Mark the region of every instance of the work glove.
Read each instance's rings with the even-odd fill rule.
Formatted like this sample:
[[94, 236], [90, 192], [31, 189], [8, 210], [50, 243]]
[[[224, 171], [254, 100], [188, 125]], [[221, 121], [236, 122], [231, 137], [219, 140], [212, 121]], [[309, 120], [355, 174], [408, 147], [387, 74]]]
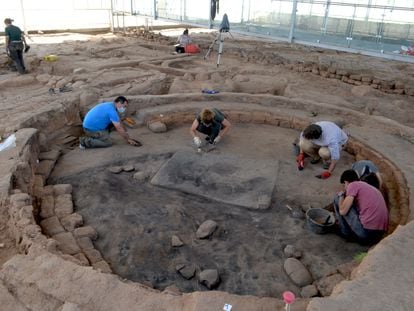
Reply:
[[303, 170], [304, 168], [304, 162], [305, 156], [303, 152], [301, 153], [299, 153], [299, 154], [296, 158], [297, 165], [299, 170]]
[[218, 136], [214, 139], [213, 144], [218, 144], [221, 140], [221, 136]]
[[319, 175], [314, 176], [318, 178], [321, 179], [328, 179], [331, 175], [332, 174], [328, 171], [325, 171], [323, 172]]
[[201, 139], [197, 136], [196, 135], [193, 139], [193, 143], [197, 146], [195, 147], [200, 147], [202, 143]]

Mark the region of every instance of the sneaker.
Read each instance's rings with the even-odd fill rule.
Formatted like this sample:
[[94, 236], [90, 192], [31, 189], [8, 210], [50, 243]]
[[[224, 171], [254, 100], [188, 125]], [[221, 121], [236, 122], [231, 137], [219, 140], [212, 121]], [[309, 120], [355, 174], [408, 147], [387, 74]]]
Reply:
[[80, 142], [79, 147], [82, 151], [83, 150], [87, 148], [82, 144]]

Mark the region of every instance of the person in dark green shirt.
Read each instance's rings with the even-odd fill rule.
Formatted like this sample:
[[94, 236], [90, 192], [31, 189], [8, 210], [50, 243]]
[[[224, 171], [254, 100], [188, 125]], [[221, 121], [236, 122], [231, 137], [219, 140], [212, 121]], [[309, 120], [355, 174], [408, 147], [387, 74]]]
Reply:
[[13, 61], [19, 73], [23, 74], [27, 73], [26, 70], [23, 59], [23, 50], [28, 51], [29, 46], [26, 43], [24, 35], [20, 28], [16, 26], [12, 25], [13, 20], [9, 18], [5, 18], [4, 22], [6, 26], [5, 28], [6, 44], [6, 51], [9, 56]]

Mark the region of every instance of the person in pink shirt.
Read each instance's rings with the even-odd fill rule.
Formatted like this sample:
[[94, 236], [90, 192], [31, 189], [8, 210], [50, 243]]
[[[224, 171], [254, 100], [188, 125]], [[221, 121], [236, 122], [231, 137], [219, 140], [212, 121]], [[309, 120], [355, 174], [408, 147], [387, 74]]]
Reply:
[[389, 213], [382, 193], [376, 188], [363, 181], [359, 181], [357, 173], [353, 170], [345, 170], [340, 177], [340, 183], [344, 185], [344, 190], [336, 194], [334, 201], [334, 209], [338, 222], [340, 235], [349, 240], [354, 240], [360, 244], [371, 245], [380, 241], [388, 229], [389, 219]]

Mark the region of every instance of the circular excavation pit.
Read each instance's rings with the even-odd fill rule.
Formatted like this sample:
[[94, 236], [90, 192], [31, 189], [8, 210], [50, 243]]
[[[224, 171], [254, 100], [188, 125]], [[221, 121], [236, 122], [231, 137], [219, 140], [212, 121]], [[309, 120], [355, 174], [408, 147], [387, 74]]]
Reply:
[[[300, 260], [309, 270], [315, 280], [319, 280], [339, 266], [350, 263], [356, 255], [369, 249], [353, 243], [348, 243], [333, 234], [323, 236], [315, 234], [306, 227], [304, 210], [308, 203], [321, 207], [330, 203], [333, 189], [323, 189], [323, 181], [313, 181], [320, 167], [309, 167], [307, 172], [298, 172], [294, 162], [290, 161], [292, 149], [279, 146], [288, 146], [298, 132], [266, 125], [234, 124], [233, 132], [217, 149], [205, 154], [198, 154], [189, 143], [188, 127], [181, 126], [171, 129], [166, 134], [155, 134], [145, 130], [139, 134], [146, 146], [140, 150], [129, 150], [129, 155], [120, 160], [118, 151], [102, 154], [101, 150], [74, 151], [75, 155], [68, 153], [60, 160], [49, 182], [60, 184], [71, 184], [73, 188], [73, 200], [77, 212], [83, 216], [84, 222], [97, 230], [99, 239], [94, 243], [114, 272], [124, 278], [149, 285], [161, 290], [174, 285], [182, 292], [202, 291], [209, 289], [199, 280], [200, 272], [209, 269], [217, 270], [221, 281], [213, 288], [231, 293], [264, 297], [280, 297], [284, 290], [291, 290], [299, 296], [301, 288], [312, 283], [313, 279], [306, 284], [294, 284], [284, 270], [284, 264], [288, 256], [283, 251], [289, 245], [297, 249]], [[207, 220], [214, 221], [218, 226], [210, 236], [198, 238], [198, 227]], [[84, 163], [89, 158], [97, 164], [78, 172], [75, 157], [81, 156]], [[346, 155], [338, 169], [352, 165], [352, 157]], [[298, 178], [301, 185], [307, 185], [307, 190], [296, 193]], [[163, 144], [163, 150], [147, 154], [148, 150]], [[71, 167], [68, 177], [60, 165]], [[293, 214], [285, 205], [293, 207], [301, 213]], [[183, 243], [173, 244], [172, 240], [177, 238]], [[253, 155], [256, 150], [264, 151], [258, 156]], [[185, 264], [185, 274], [179, 273]], [[237, 155], [232, 145], [237, 144]], [[175, 137], [168, 144], [168, 137]], [[263, 137], [258, 140], [257, 133]]]
[[[356, 160], [371, 159], [383, 172], [384, 191], [390, 212], [391, 226], [385, 245], [396, 236], [392, 233], [396, 227], [409, 221], [409, 189], [401, 166], [406, 167], [406, 155], [393, 152], [410, 146], [413, 136], [410, 128], [381, 116], [387, 108], [379, 103], [374, 110], [360, 111], [362, 98], [372, 94], [356, 85], [351, 99], [341, 95], [350, 94], [344, 82], [326, 80], [327, 87], [318, 94], [319, 99], [335, 98], [336, 104], [322, 104], [312, 92], [315, 77], [282, 63], [269, 68], [270, 57], [254, 57], [253, 50], [242, 55], [251, 55], [245, 68], [236, 68], [240, 61], [239, 48], [230, 45], [228, 58], [220, 69], [205, 72], [200, 60], [184, 57], [173, 59], [156, 50], [158, 61], [124, 60], [115, 64], [84, 64], [102, 72], [91, 79], [83, 78], [78, 85], [91, 85], [66, 94], [54, 95], [51, 107], [19, 122], [11, 123], [18, 116], [12, 113], [1, 131], [17, 130], [18, 151], [8, 151], [7, 158], [13, 172], [4, 206], [8, 206], [8, 227], [20, 253], [27, 255], [13, 257], [3, 268], [1, 277], [9, 288], [35, 282], [36, 297], [49, 297], [48, 305], [52, 310], [70, 302], [82, 308], [86, 302], [70, 289], [77, 288], [88, 294], [96, 309], [109, 310], [115, 306], [123, 311], [139, 304], [141, 310], [219, 310], [228, 302], [238, 310], [270, 310], [283, 308], [282, 294], [289, 289], [299, 297], [294, 306], [299, 310], [322, 310], [348, 282], [367, 282], [363, 275], [368, 264], [383, 247], [383, 241], [374, 249], [347, 242], [332, 233], [316, 234], [307, 227], [305, 211], [311, 207], [327, 208], [340, 188], [339, 175]], [[139, 148], [129, 146], [115, 133], [111, 134], [114, 144], [111, 148], [83, 150], [77, 148], [81, 117], [100, 99], [111, 99], [121, 92], [130, 100], [128, 114], [139, 124], [128, 131], [144, 144]], [[315, 179], [323, 166], [306, 164], [305, 171], [297, 171], [291, 144], [306, 125], [319, 120], [330, 120], [342, 125], [351, 133], [351, 138], [330, 180]], [[189, 128], [197, 112], [206, 107], [216, 107], [225, 112], [233, 126], [230, 132], [215, 149], [207, 153], [198, 154], [191, 144]], [[163, 122], [167, 128], [167, 132], [155, 133], [149, 129], [156, 122]], [[397, 110], [393, 116], [403, 124], [409, 124], [410, 119]], [[204, 88], [220, 89], [220, 94], [204, 95], [199, 91]], [[200, 230], [206, 223], [213, 226], [212, 233], [203, 235]], [[143, 55], [150, 59], [154, 51], [141, 44]], [[42, 275], [57, 275], [53, 284], [42, 281]], [[298, 76], [308, 82], [299, 89], [294, 81]], [[405, 107], [407, 96], [398, 95], [399, 107]], [[55, 72], [70, 74], [66, 67], [56, 66]], [[274, 83], [268, 79], [277, 72], [282, 77]], [[34, 272], [37, 280], [25, 282], [25, 278]], [[304, 99], [292, 96], [307, 91], [309, 96]], [[109, 41], [114, 46], [131, 37]], [[281, 47], [278, 60], [288, 59]], [[126, 47], [122, 54], [132, 58], [132, 52]], [[117, 274], [122, 280], [95, 270]], [[107, 58], [124, 56], [108, 53]], [[358, 266], [368, 250], [367, 258]], [[243, 49], [249, 45], [240, 41]], [[380, 98], [388, 95], [374, 93]], [[94, 266], [94, 270], [81, 266]], [[121, 72], [124, 78], [114, 75]]]

